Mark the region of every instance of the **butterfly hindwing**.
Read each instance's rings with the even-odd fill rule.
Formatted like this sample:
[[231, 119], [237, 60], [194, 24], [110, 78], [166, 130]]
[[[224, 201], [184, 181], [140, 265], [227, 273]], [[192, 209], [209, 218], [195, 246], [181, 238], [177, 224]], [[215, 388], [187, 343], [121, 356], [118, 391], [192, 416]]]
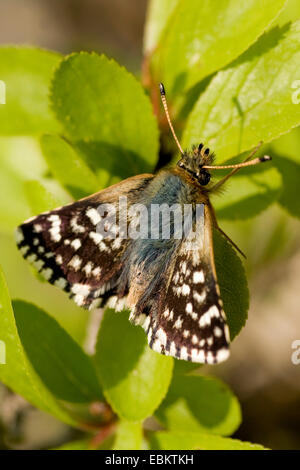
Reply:
[[18, 227], [16, 234], [18, 247], [23, 255], [40, 273], [46, 280], [68, 292], [78, 305], [89, 308], [99, 305], [104, 294], [114, 289], [121, 267], [121, 257], [130, 240], [118, 238], [118, 225], [112, 216], [107, 228], [115, 234], [115, 238], [102, 236], [97, 229], [97, 225], [102, 221], [98, 208], [102, 204], [108, 207], [105, 220], [110, 220], [109, 208], [116, 208], [116, 214], [119, 196], [126, 195], [128, 204], [134, 203], [140, 193], [147, 185], [153, 175], [140, 175], [124, 181], [92, 196], [32, 218]]
[[202, 363], [216, 363], [225, 360], [229, 354], [229, 332], [219, 293], [219, 289], [216, 278], [213, 255], [211, 250], [212, 242], [211, 224], [209, 217], [209, 210], [206, 206], [204, 213], [204, 230], [192, 249], [184, 238], [170, 261], [165, 267], [165, 275], [162, 279], [160, 289], [156, 294], [148, 313], [146, 307], [144, 315], [137, 316], [133, 321], [142, 325], [147, 332], [149, 345], [157, 352], [185, 360]]

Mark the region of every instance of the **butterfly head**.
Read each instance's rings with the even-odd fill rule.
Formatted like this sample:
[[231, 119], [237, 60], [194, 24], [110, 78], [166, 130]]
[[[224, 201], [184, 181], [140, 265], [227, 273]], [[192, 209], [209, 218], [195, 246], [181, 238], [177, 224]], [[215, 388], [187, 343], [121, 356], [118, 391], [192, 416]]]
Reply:
[[209, 148], [205, 148], [202, 143], [198, 146], [194, 146], [190, 152], [185, 152], [177, 163], [177, 167], [178, 166], [190, 174], [194, 178], [196, 179], [201, 186], [206, 186], [210, 181], [211, 176], [208, 170], [202, 167], [204, 166], [212, 164], [214, 158], [214, 154], [210, 152]]

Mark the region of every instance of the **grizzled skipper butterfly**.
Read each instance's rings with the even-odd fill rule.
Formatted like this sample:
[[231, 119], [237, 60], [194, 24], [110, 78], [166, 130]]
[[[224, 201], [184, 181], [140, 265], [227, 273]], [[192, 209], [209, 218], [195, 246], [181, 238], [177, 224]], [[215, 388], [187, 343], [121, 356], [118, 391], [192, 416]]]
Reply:
[[[131, 311], [130, 320], [146, 329], [150, 347], [160, 353], [195, 362], [213, 364], [225, 360], [229, 354], [229, 333], [216, 276], [212, 238], [212, 228], [219, 230], [242, 255], [240, 250], [219, 227], [209, 197], [210, 193], [216, 191], [240, 168], [269, 160], [268, 156], [252, 159], [257, 147], [243, 163], [235, 165], [213, 166], [213, 153], [201, 144], [188, 152], [183, 151], [174, 131], [169, 115], [164, 88], [161, 83], [160, 88], [162, 101], [170, 128], [182, 156], [175, 168], [163, 169], [155, 175], [145, 174], [132, 177], [79, 201], [33, 217], [19, 226], [16, 233], [18, 246], [24, 258], [34, 265], [46, 280], [69, 293], [78, 305], [90, 309], [108, 304], [118, 310], [128, 307]], [[210, 169], [233, 169], [229, 174], [214, 185], [210, 184]]]

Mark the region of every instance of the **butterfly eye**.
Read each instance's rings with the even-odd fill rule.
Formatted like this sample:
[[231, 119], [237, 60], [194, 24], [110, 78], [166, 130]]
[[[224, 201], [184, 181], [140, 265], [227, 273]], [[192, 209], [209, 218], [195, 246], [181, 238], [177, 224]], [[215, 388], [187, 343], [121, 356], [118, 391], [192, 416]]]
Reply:
[[203, 145], [201, 142], [198, 147], [198, 150], [200, 153], [203, 147]]
[[211, 176], [210, 175], [207, 171], [202, 169], [200, 172], [199, 183], [203, 186], [207, 185], [210, 181]]
[[204, 152], [205, 155], [208, 156], [210, 152], [210, 149], [208, 148], [206, 148]]

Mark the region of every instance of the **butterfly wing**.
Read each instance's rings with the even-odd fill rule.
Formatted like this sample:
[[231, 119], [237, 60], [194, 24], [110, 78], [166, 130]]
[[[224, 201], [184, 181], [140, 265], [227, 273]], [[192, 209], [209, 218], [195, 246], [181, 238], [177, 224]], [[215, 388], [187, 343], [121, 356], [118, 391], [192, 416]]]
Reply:
[[[127, 179], [100, 192], [76, 202], [39, 215], [30, 219], [18, 227], [16, 234], [17, 244], [24, 258], [34, 266], [46, 280], [68, 292], [78, 305], [87, 308], [98, 306], [104, 296], [115, 288], [122, 265], [122, 255], [129, 243], [128, 239], [119, 238], [117, 220], [114, 216], [118, 211], [119, 196], [126, 196], [128, 205], [133, 204], [154, 176], [148, 174], [144, 174]], [[115, 234], [115, 238], [102, 236], [96, 228], [101, 221], [99, 206], [104, 204], [105, 209], [104, 216], [110, 232]]]
[[179, 244], [177, 250], [165, 266], [165, 274], [161, 280], [160, 286], [148, 311], [146, 306], [143, 313], [132, 315], [132, 320], [143, 326], [147, 333], [150, 347], [159, 353], [194, 362], [213, 364], [227, 359], [229, 352], [229, 332], [217, 282], [213, 253], [212, 238], [212, 225], [209, 206], [204, 204], [203, 220], [204, 224], [202, 230], [192, 246], [184, 238]]

